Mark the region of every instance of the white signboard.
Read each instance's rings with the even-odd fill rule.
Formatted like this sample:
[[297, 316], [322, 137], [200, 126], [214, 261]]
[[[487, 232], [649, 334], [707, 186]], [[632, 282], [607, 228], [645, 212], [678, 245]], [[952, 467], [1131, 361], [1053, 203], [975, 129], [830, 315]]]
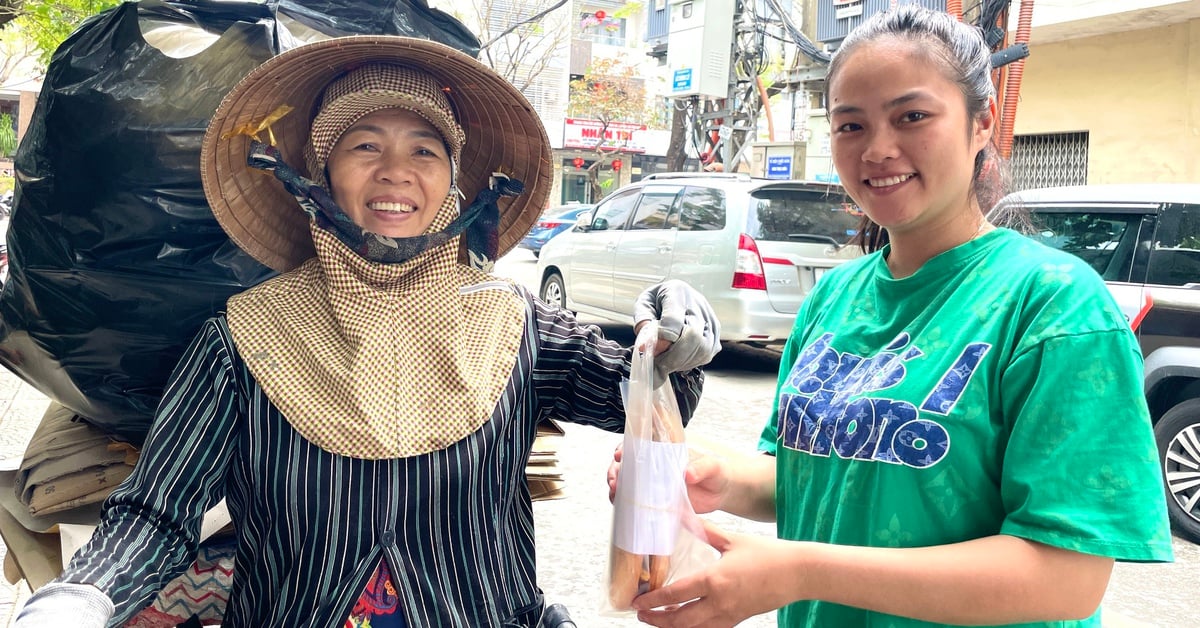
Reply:
[[835, 19], [845, 19], [851, 17], [863, 15], [864, 10], [862, 0], [834, 0], [835, 10]]
[[563, 147], [592, 149], [602, 142], [601, 135], [603, 131], [602, 149], [615, 150], [627, 153], [645, 153], [646, 149], [635, 132], [646, 130], [646, 126], [642, 125], [622, 122], [610, 122], [606, 127], [602, 122], [595, 120], [572, 118], [565, 118], [564, 123]]

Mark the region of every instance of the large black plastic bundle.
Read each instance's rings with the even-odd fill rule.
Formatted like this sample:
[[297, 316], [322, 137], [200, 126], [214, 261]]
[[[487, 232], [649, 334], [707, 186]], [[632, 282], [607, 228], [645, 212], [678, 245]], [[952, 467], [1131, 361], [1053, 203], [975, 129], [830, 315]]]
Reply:
[[143, 0], [118, 6], [83, 23], [53, 55], [28, 131], [15, 158], [17, 189], [9, 233], [10, 277], [0, 295], [0, 362], [36, 388], [110, 434], [141, 445], [170, 371], [203, 321], [223, 309], [227, 297], [266, 279], [273, 273], [231, 244], [214, 219], [201, 188], [199, 157], [203, 131], [224, 94], [257, 64], [308, 39], [353, 34], [396, 34], [434, 39], [475, 56], [480, 43], [460, 22], [418, 0], [303, 0], [256, 2]]

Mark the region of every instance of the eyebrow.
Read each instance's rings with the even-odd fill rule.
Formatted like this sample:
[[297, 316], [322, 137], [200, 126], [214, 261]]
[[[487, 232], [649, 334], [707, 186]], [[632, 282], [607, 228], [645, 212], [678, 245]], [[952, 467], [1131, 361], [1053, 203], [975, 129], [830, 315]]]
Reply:
[[[884, 103], [885, 110], [894, 108], [922, 98], [926, 96], [926, 92], [919, 90], [913, 90]], [[839, 105], [834, 107], [830, 111], [830, 115], [845, 114], [854, 114], [862, 112], [862, 108], [856, 106], [846, 105]]]

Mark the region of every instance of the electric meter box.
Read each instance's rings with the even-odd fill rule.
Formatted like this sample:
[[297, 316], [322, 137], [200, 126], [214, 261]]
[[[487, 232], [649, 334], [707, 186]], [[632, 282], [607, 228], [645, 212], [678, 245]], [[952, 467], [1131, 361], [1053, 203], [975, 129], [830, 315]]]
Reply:
[[667, 56], [672, 97], [700, 96], [723, 99], [728, 96], [736, 0], [670, 0], [670, 11]]

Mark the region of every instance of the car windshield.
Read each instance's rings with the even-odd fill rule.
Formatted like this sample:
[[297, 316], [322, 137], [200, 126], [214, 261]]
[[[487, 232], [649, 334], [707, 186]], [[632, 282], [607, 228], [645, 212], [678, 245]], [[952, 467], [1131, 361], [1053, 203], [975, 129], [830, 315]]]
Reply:
[[751, 197], [751, 210], [748, 214], [747, 233], [757, 240], [797, 242], [831, 240], [839, 244], [846, 243], [856, 232], [861, 213], [845, 196], [817, 191], [790, 188], [765, 188], [754, 192]]

